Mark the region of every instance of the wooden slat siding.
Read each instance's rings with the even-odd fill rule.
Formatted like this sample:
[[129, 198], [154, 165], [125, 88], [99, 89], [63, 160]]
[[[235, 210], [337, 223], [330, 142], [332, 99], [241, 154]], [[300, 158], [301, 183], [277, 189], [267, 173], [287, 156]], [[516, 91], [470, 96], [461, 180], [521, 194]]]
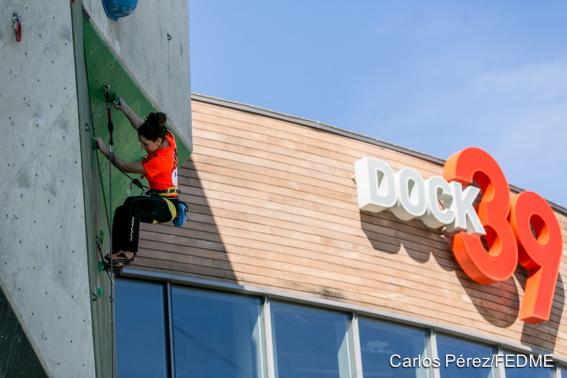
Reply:
[[[207, 191], [214, 188], [215, 198], [209, 196], [209, 200], [217, 200], [221, 204], [225, 202], [228, 203], [244, 204], [243, 209], [262, 203], [266, 206], [276, 210], [291, 217], [295, 214], [293, 204], [299, 206], [303, 211], [297, 215], [305, 217], [301, 219], [311, 220], [325, 225], [334, 231], [349, 231], [362, 235], [359, 226], [360, 220], [359, 213], [350, 211], [334, 209], [323, 204], [316, 203], [288, 197], [277, 195], [273, 195], [264, 192], [260, 194], [262, 198], [260, 199], [253, 197], [254, 191], [248, 190], [244, 188], [238, 188], [239, 194], [234, 193], [235, 187], [211, 182], [205, 183]], [[407, 229], [426, 237], [432, 236], [432, 240], [439, 240], [441, 236], [431, 234], [420, 221], [413, 222], [413, 228], [406, 223], [399, 221], [397, 225], [396, 231]], [[200, 188], [191, 187], [187, 187], [187, 193], [197, 198]], [[319, 220], [322, 213], [328, 215], [325, 222]], [[286, 199], [287, 203], [283, 205], [276, 200], [281, 200]], [[372, 218], [372, 224], [381, 224]], [[355, 219], [344, 218], [345, 216], [357, 217]]]
[[[336, 271], [340, 266], [334, 263], [330, 263], [312, 258], [306, 258], [298, 256], [287, 256], [283, 254], [257, 249], [242, 247], [231, 247], [230, 250], [232, 262], [245, 262], [251, 265], [273, 267], [273, 262], [281, 262], [289, 264], [288, 270], [300, 272], [305, 266], [311, 266], [315, 265], [319, 269], [330, 272]], [[179, 253], [186, 257], [203, 257], [229, 261], [228, 260], [226, 253], [184, 246], [162, 243], [157, 240], [153, 240], [146, 243], [147, 250], [160, 250], [169, 253]], [[405, 280], [400, 280], [391, 267], [386, 273], [382, 272], [382, 275], [389, 275], [394, 278], [388, 280], [388, 284], [395, 284], [402, 287], [408, 286], [408, 282], [414, 288], [421, 290], [426, 293], [432, 290], [420, 281], [409, 275], [403, 277]], [[343, 267], [339, 270], [348, 277], [357, 277], [361, 278], [361, 282], [372, 288], [376, 278], [375, 273], [348, 267]], [[440, 286], [439, 290], [446, 290], [447, 299], [454, 300], [460, 300], [460, 292], [453, 290], [448, 290]], [[492, 295], [492, 300], [500, 299], [502, 305], [514, 305], [514, 301], [508, 300], [499, 293], [498, 296]]]
[[[257, 253], [261, 257], [265, 257], [270, 256], [270, 260], [277, 261], [284, 261], [304, 266], [308, 264], [315, 264], [322, 267], [324, 266], [330, 270], [345, 272], [359, 276], [374, 279], [376, 278], [376, 274], [380, 274], [384, 277], [389, 277], [388, 282], [397, 280], [401, 274], [407, 280], [418, 286], [422, 283], [424, 277], [418, 276], [407, 267], [402, 267], [409, 271], [409, 273], [390, 265], [380, 270], [374, 264], [368, 263], [348, 264], [348, 258], [339, 258], [322, 254], [309, 253], [307, 257], [300, 256], [289, 253], [292, 249], [273, 252], [268, 251], [264, 249], [254, 249], [241, 245], [231, 245], [228, 251], [224, 252], [243, 254]], [[168, 240], [159, 235], [152, 235], [152, 242], [158, 241], [163, 243], [169, 242], [174, 243], [173, 248], [179, 248], [183, 246], [174, 244], [177, 242], [183, 242], [182, 238], [173, 239], [170, 235]], [[240, 243], [245, 245], [258, 244], [254, 241], [248, 240], [239, 240], [235, 238], [231, 243]], [[440, 289], [444, 289], [445, 285], [448, 281], [436, 280], [436, 284]], [[206, 248], [199, 248], [197, 253], [201, 252]], [[428, 273], [429, 276], [433, 276], [435, 273]], [[217, 252], [217, 250], [213, 249], [209, 252]], [[432, 280], [434, 277], [428, 277]]]
[[[152, 251], [152, 257], [158, 258], [162, 255], [171, 260], [182, 262], [186, 262], [190, 258], [213, 258], [237, 264], [245, 264], [257, 267], [259, 273], [266, 268], [275, 268], [277, 264], [279, 269], [285, 268], [286, 272], [299, 273], [306, 273], [306, 267], [313, 265], [313, 261], [300, 258], [288, 259], [284, 262], [277, 253], [270, 253], [266, 251], [242, 248], [240, 253], [231, 256], [232, 261], [228, 261], [225, 253], [208, 251], [193, 248], [189, 249], [178, 246], [169, 245], [165, 246], [155, 241], [151, 241], [146, 247], [148, 251]], [[373, 289], [375, 283], [375, 275], [365, 274], [357, 274], [357, 271], [352, 269], [341, 269], [342, 277], [337, 273], [332, 273], [337, 269], [337, 265], [323, 263], [319, 261], [315, 265], [319, 271], [324, 271], [330, 276], [334, 275], [337, 277], [327, 277], [331, 279], [353, 284], [353, 276], [357, 282], [356, 290], [350, 290], [346, 287], [344, 293], [348, 291], [356, 293], [361, 288], [365, 288], [364, 292]], [[382, 288], [384, 292], [389, 292], [395, 286], [399, 286], [403, 292], [408, 285], [408, 280], [397, 278], [389, 280]], [[446, 300], [460, 300], [460, 293], [454, 292], [447, 292]], [[425, 285], [418, 282], [410, 285], [426, 293], [431, 290]], [[298, 279], [298, 281], [309, 282], [314, 283], [309, 279]], [[170, 253], [180, 253], [184, 253], [174, 256]], [[508, 305], [515, 305], [509, 301]], [[231, 249], [230, 253], [237, 252]]]
[[[264, 229], [260, 232], [260, 228], [255, 228], [254, 225], [248, 227], [246, 223], [234, 221], [230, 224], [230, 219], [226, 221], [217, 215], [217, 226], [222, 225], [226, 227], [226, 231], [223, 237], [245, 237], [251, 240], [258, 241], [267, 241], [274, 244], [296, 248], [315, 253], [345, 255], [351, 259], [355, 253], [357, 258], [362, 259], [366, 254], [373, 258], [376, 256], [367, 252], [371, 246], [366, 247], [347, 242], [342, 242], [326, 238], [310, 240], [306, 240], [296, 237], [297, 233], [293, 234], [277, 229], [268, 230]], [[202, 223], [195, 222], [195, 225], [189, 229], [175, 230], [171, 231], [172, 234], [187, 236], [193, 236], [200, 232], [202, 239], [207, 237], [201, 231], [208, 231], [215, 242], [218, 238], [213, 228], [207, 225], [208, 229], [204, 229]], [[402, 248], [396, 239], [389, 238], [384, 236], [384, 247], [396, 248], [395, 252]], [[453, 261], [450, 257], [445, 259], [441, 258], [438, 259], [442, 267], [451, 269], [457, 265]], [[412, 249], [414, 244], [409, 241], [402, 245], [405, 250]], [[416, 252], [426, 249], [434, 250], [434, 248], [423, 246], [417, 246]], [[168, 227], [159, 225], [150, 227], [151, 230], [161, 230], [161, 227]], [[428, 257], [428, 252], [424, 252], [424, 257]], [[163, 228], [164, 232], [169, 232], [169, 229]]]
[[[204, 122], [209, 125], [226, 125], [228, 121], [234, 129], [242, 128], [263, 135], [270, 135], [286, 141], [295, 141], [316, 148], [320, 148], [327, 151], [323, 156], [339, 152], [345, 156], [360, 158], [359, 152], [362, 150], [369, 154], [379, 154], [394, 162], [406, 161], [410, 164], [422, 165], [426, 169], [431, 169], [434, 165], [428, 162], [381, 147], [354, 140], [322, 131], [314, 130], [303, 126], [299, 126], [292, 123], [271, 119], [258, 115], [248, 114], [241, 112], [237, 116], [236, 112], [227, 113], [225, 109], [213, 105], [199, 104], [199, 108], [193, 119]], [[354, 145], [357, 152], [352, 149]]]
[[[348, 171], [335, 167], [288, 157], [278, 156], [272, 151], [266, 151], [225, 143], [214, 141], [204, 138], [195, 137], [203, 150], [207, 155], [218, 156], [217, 150], [224, 152], [223, 157], [234, 160], [248, 162], [256, 165], [275, 169], [286, 172], [293, 173], [309, 177], [316, 177], [325, 182], [335, 183], [349, 187], [355, 185], [345, 173], [351, 173], [352, 169]], [[396, 168], [401, 168], [401, 163], [393, 162], [391, 167]], [[336, 181], [339, 177], [342, 181]], [[364, 155], [368, 155], [368, 153], [363, 153]], [[413, 167], [419, 168], [414, 165]]]
[[[335, 158], [339, 162], [344, 162], [348, 158], [355, 158], [355, 160], [365, 155], [379, 154], [383, 157], [388, 159], [394, 166], [405, 166], [409, 165], [422, 169], [426, 172], [437, 166], [431, 164], [412, 157], [408, 157], [408, 164], [399, 160], [400, 156], [398, 153], [367, 144], [359, 146], [355, 149], [350, 146], [340, 146], [339, 144], [316, 141], [306, 139], [303, 135], [297, 135], [280, 130], [267, 129], [265, 126], [257, 126], [250, 123], [241, 124], [235, 123], [231, 125], [232, 132], [239, 131], [249, 131], [253, 129], [259, 132], [274, 134], [278, 135], [278, 139], [285, 138], [292, 139], [296, 139], [295, 144], [296, 148], [302, 147], [304, 150], [309, 151], [317, 157]], [[222, 129], [222, 124], [211, 124], [208, 126], [210, 130]], [[341, 151], [342, 157], [337, 157], [337, 151]], [[200, 115], [197, 113], [194, 119], [199, 119]], [[315, 146], [309, 143], [317, 143]], [[287, 123], [284, 125], [293, 125]], [[351, 139], [342, 139], [351, 141]], [[352, 142], [363, 143], [358, 141]]]
[[[263, 116], [193, 101], [194, 154], [180, 171], [180, 187], [191, 208], [191, 220], [183, 229], [167, 225], [143, 225], [139, 253], [134, 265], [141, 268], [187, 274], [197, 277], [270, 288], [292, 293], [306, 294], [387, 311], [470, 330], [471, 334], [482, 332], [552, 351], [564, 358], [567, 354], [567, 320], [560, 315], [565, 311], [563, 283], [556, 294], [551, 321], [535, 326], [527, 325], [516, 319], [524, 290], [515, 279], [489, 286], [478, 285], [467, 278], [453, 258], [449, 240], [439, 233], [428, 229], [420, 221], [402, 222], [388, 212], [374, 215], [359, 213], [357, 205], [356, 186], [352, 179], [355, 161], [366, 155], [388, 160], [394, 169], [413, 166], [425, 177], [442, 174], [442, 167], [433, 163], [360, 141]], [[565, 246], [567, 246], [567, 217], [559, 213]], [[567, 252], [565, 248], [561, 270], [561, 279], [567, 275]]]
[[[338, 269], [348, 274], [356, 274], [356, 271], [348, 272], [346, 267], [337, 266], [334, 270], [332, 267], [325, 267], [325, 271], [335, 271]], [[422, 277], [416, 276], [413, 279], [415, 288], [419, 290], [419, 285], [420, 287], [422, 281]], [[399, 271], [397, 272], [394, 271], [391, 275], [391, 278], [387, 281], [390, 282], [395, 281], [399, 275]], [[259, 255], [262, 257], [266, 257], [269, 261], [277, 261], [277, 259], [273, 257], [268, 258], [265, 254], [271, 253], [266, 251]], [[374, 278], [373, 274], [363, 274], [360, 270], [358, 276], [363, 277], [365, 276]], [[492, 297], [491, 300], [497, 299], [501, 297], [503, 293], [500, 291], [497, 296]], [[285, 257], [285, 255], [278, 252], [273, 256]], [[427, 290], [427, 286], [423, 288], [423, 292], [426, 294], [431, 290]], [[321, 265], [321, 269], [324, 262], [318, 262], [317, 265]], [[298, 266], [304, 267], [309, 265], [306, 263]], [[385, 275], [386, 271], [385, 269], [382, 269], [382, 275]], [[230, 252], [234, 252], [234, 248], [232, 246]], [[443, 290], [443, 284], [438, 288]], [[286, 258], [290, 261], [287, 262], [292, 262], [290, 258]], [[315, 263], [314, 259], [311, 263]], [[243, 251], [247, 249], [244, 247]], [[403, 276], [406, 277], [406, 275]]]
[[[181, 170], [179, 178], [181, 185], [191, 186], [200, 185], [200, 180], [202, 180], [213, 183], [229, 184], [235, 186], [239, 186], [262, 192], [278, 194], [293, 198], [306, 200], [312, 202], [335, 207], [352, 211], [352, 207], [348, 204], [357, 198], [346, 194], [342, 195], [334, 193], [335, 197], [325, 196], [318, 191], [317, 193], [307, 193], [302, 191], [313, 187], [308, 185], [296, 186], [292, 188], [283, 186], [289, 181], [267, 178], [260, 174], [249, 173], [240, 171], [237, 176], [233, 176], [224, 174], [230, 170], [217, 166], [209, 166], [206, 164], [200, 164], [201, 169], [198, 174], [193, 170]], [[188, 174], [188, 176], [183, 176], [183, 174]]]
[[[218, 132], [213, 132], [218, 129], [222, 129], [222, 125], [214, 126], [208, 125], [208, 131], [203, 132], [200, 136], [204, 142], [216, 144], [236, 145], [240, 148], [252, 148], [257, 153], [260, 151], [267, 151], [287, 157], [301, 160], [300, 167], [311, 165], [316, 167], [314, 163], [324, 164], [324, 169], [318, 171], [327, 172], [329, 167], [333, 167], [333, 171], [337, 171], [343, 170], [351, 172], [352, 168], [350, 163], [352, 159], [350, 156], [339, 154], [334, 150], [317, 148], [317, 147], [299, 142], [294, 143], [294, 149], [284, 148], [275, 146], [269, 143], [263, 142], [263, 138], [252, 139], [239, 137], [232, 135], [222, 134]], [[420, 160], [414, 166], [422, 171], [425, 175], [434, 173], [437, 174], [437, 170], [431, 172], [432, 165], [424, 166]], [[231, 134], [236, 134], [246, 132], [242, 129], [235, 128], [231, 130]], [[401, 166], [399, 161], [391, 160], [392, 165], [395, 167]], [[352, 155], [360, 156], [359, 152], [351, 150]], [[365, 152], [369, 154], [375, 153], [375, 151]], [[285, 162], [290, 162], [287, 158]]]
[[[251, 206], [240, 206], [234, 203], [221, 203], [225, 206], [215, 206], [215, 214], [218, 220], [226, 218], [237, 221], [233, 226], [242, 229], [248, 229], [247, 224], [261, 225], [259, 227], [278, 227], [279, 233], [286, 233], [286, 238], [294, 234], [294, 239], [314, 242], [318, 244], [333, 245], [339, 248], [345, 248], [352, 249], [353, 245], [361, 245], [361, 252], [367, 252], [370, 245], [367, 236], [355, 234], [351, 229], [344, 227], [328, 228], [321, 228], [305, 223], [301, 233], [295, 232], [301, 219], [310, 220], [310, 218], [289, 215], [279, 212], [272, 217], [274, 213], [264, 210], [254, 213]], [[427, 247], [446, 249], [449, 241], [441, 239], [427, 239], [424, 234], [413, 233], [417, 240], [407, 245], [420, 249]], [[392, 229], [387, 226], [373, 225], [367, 224], [368, 229], [372, 228], [374, 233], [388, 234], [390, 238], [380, 240], [395, 242], [396, 235]], [[197, 230], [204, 222], [214, 226], [212, 216], [207, 216], [193, 210], [193, 220], [198, 220], [199, 224], [194, 226]], [[384, 224], [393, 224], [393, 221]], [[400, 229], [398, 232], [407, 230]], [[344, 237], [340, 238], [341, 233]]]
[[[357, 235], [364, 238], [363, 234], [357, 234], [354, 225], [349, 225], [334, 223], [330, 221], [326, 223], [314, 217], [315, 210], [299, 208], [298, 215], [289, 212], [294, 208], [290, 205], [270, 206], [276, 203], [268, 200], [258, 199], [255, 202], [260, 205], [266, 205], [267, 210], [278, 211], [277, 217], [297, 223], [301, 223], [297, 220], [303, 219], [324, 225], [323, 228], [331, 231]], [[254, 203], [254, 199], [241, 196], [243, 204], [239, 205], [236, 201], [238, 194], [224, 193], [217, 192], [218, 196], [214, 198], [210, 197], [208, 202], [212, 206], [217, 206], [233, 204], [233, 207], [241, 206], [244, 212], [254, 213], [249, 209], [253, 209]], [[440, 247], [436, 241], [442, 241], [440, 235], [437, 239], [428, 238], [422, 225], [418, 224], [415, 230], [411, 230], [413, 236], [425, 245]], [[395, 230], [381, 228], [380, 224], [363, 222], [363, 224], [367, 232], [378, 232], [383, 231], [393, 236], [406, 231], [408, 226], [400, 227]], [[413, 224], [419, 223], [416, 220]], [[324, 212], [319, 213], [324, 215]], [[329, 219], [332, 216], [328, 215]]]

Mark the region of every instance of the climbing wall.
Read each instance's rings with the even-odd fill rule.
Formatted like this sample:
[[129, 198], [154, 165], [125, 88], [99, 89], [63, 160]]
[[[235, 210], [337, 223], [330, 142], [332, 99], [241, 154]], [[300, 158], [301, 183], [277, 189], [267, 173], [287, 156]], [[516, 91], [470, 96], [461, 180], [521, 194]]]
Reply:
[[[0, 318], [2, 337], [0, 356], [3, 377], [21, 373], [25, 376], [90, 377], [95, 376], [89, 283], [87, 265], [82, 172], [71, 17], [69, 0], [3, 0], [0, 9], [0, 162], [0, 193], [2, 225], [0, 229], [0, 284], [3, 294]], [[17, 43], [11, 24], [12, 12], [18, 12], [23, 18], [23, 31], [21, 41]], [[12, 366], [21, 363], [13, 355], [28, 355], [39, 362], [30, 366]], [[14, 333], [3, 334], [7, 330]]]
[[[123, 203], [127, 196], [143, 194], [139, 187], [131, 187], [129, 178], [115, 168], [110, 166], [108, 160], [93, 148], [92, 140], [100, 136], [105, 142], [109, 142], [107, 107], [104, 96], [104, 88], [108, 85], [111, 91], [121, 96], [133, 110], [142, 116], [152, 111], [163, 110], [160, 105], [152, 102], [143, 86], [134, 78], [121, 59], [110, 46], [87, 13], [81, 14], [76, 4], [74, 14], [76, 32], [82, 34], [82, 38], [76, 42], [83, 55], [77, 55], [78, 80], [81, 127], [81, 138], [83, 149], [83, 175], [85, 183], [85, 195], [90, 282], [90, 286], [93, 297], [92, 308], [94, 339], [97, 373], [101, 376], [110, 376], [116, 361], [113, 357], [112, 342], [113, 335], [112, 298], [111, 276], [100, 269], [101, 256], [109, 252], [111, 237], [108, 226], [111, 222], [111, 217], [116, 207]], [[140, 160], [143, 156], [136, 132], [122, 113], [111, 107], [112, 121], [114, 126], [113, 139], [114, 143], [113, 150], [119, 157], [128, 161]], [[178, 141], [178, 158], [182, 161], [189, 156], [189, 149], [179, 130], [169, 123]], [[188, 119], [185, 123], [187, 129]]]
[[[139, 193], [129, 189], [129, 180], [108, 165], [92, 147], [92, 140], [96, 135], [108, 140], [102, 88], [108, 83], [141, 114], [158, 109], [166, 113], [179, 142], [179, 156], [181, 161], [189, 155], [191, 144], [189, 108], [189, 82], [187, 2], [178, 0], [170, 2], [141, 2], [138, 10], [126, 19], [114, 22], [105, 17], [100, 1], [79, 1], [3, 0], [0, 9], [0, 93], [0, 157], [2, 226], [0, 230], [0, 376], [108, 377], [113, 375], [113, 330], [111, 277], [100, 269], [101, 254], [108, 252], [110, 244], [109, 224], [111, 212], [127, 195]], [[115, 112], [115, 151], [129, 161], [141, 158], [135, 132], [121, 115]], [[13, 12], [19, 13], [23, 22], [21, 41], [16, 40], [11, 22]]]
[[169, 116], [170, 124], [177, 132], [179, 137], [187, 147], [191, 149], [191, 126], [190, 108], [187, 104], [190, 98], [188, 0], [140, 1], [132, 15], [113, 21], [106, 16], [101, 0], [82, 0], [91, 22], [125, 68], [148, 100]]

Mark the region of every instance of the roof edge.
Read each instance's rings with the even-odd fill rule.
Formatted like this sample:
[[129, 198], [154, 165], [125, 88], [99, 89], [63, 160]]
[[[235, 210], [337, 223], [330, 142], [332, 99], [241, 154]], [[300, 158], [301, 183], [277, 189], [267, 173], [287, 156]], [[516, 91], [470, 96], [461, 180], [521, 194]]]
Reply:
[[[256, 106], [197, 93], [191, 93], [191, 100], [204, 103], [221, 106], [227, 108], [267, 117], [278, 120], [285, 121], [299, 125], [331, 133], [370, 144], [424, 160], [442, 166], [446, 163], [444, 159], [420, 152], [404, 147], [351, 131], [343, 129], [324, 123], [307, 119], [292, 115], [263, 108]], [[546, 199], [552, 208], [563, 215], [567, 216], [567, 208], [560, 205], [552, 201]], [[510, 188], [515, 194], [524, 191], [525, 189], [510, 184]]]

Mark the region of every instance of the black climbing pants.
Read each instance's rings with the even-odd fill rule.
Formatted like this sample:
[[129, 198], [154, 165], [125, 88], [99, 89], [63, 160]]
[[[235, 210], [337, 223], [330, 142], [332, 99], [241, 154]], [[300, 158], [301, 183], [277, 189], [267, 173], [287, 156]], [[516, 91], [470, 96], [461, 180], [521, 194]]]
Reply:
[[[125, 251], [137, 252], [140, 222], [149, 223], [158, 223], [171, 221], [176, 216], [175, 212], [164, 198], [159, 196], [133, 196], [126, 199], [123, 205], [117, 208], [114, 215], [112, 233], [112, 252]], [[178, 198], [167, 198], [173, 205], [177, 205]]]

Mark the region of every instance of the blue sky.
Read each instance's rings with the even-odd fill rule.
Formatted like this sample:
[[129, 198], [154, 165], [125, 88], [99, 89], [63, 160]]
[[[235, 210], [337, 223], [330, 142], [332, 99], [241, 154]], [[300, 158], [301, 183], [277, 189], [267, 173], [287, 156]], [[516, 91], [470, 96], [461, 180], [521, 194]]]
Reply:
[[526, 1], [425, 1], [251, 0], [190, 0], [190, 42], [192, 91], [236, 101], [316, 120], [446, 159], [452, 153], [469, 146], [483, 147], [499, 162], [510, 183], [535, 192], [563, 206], [567, 204], [567, 1], [530, 2]]

